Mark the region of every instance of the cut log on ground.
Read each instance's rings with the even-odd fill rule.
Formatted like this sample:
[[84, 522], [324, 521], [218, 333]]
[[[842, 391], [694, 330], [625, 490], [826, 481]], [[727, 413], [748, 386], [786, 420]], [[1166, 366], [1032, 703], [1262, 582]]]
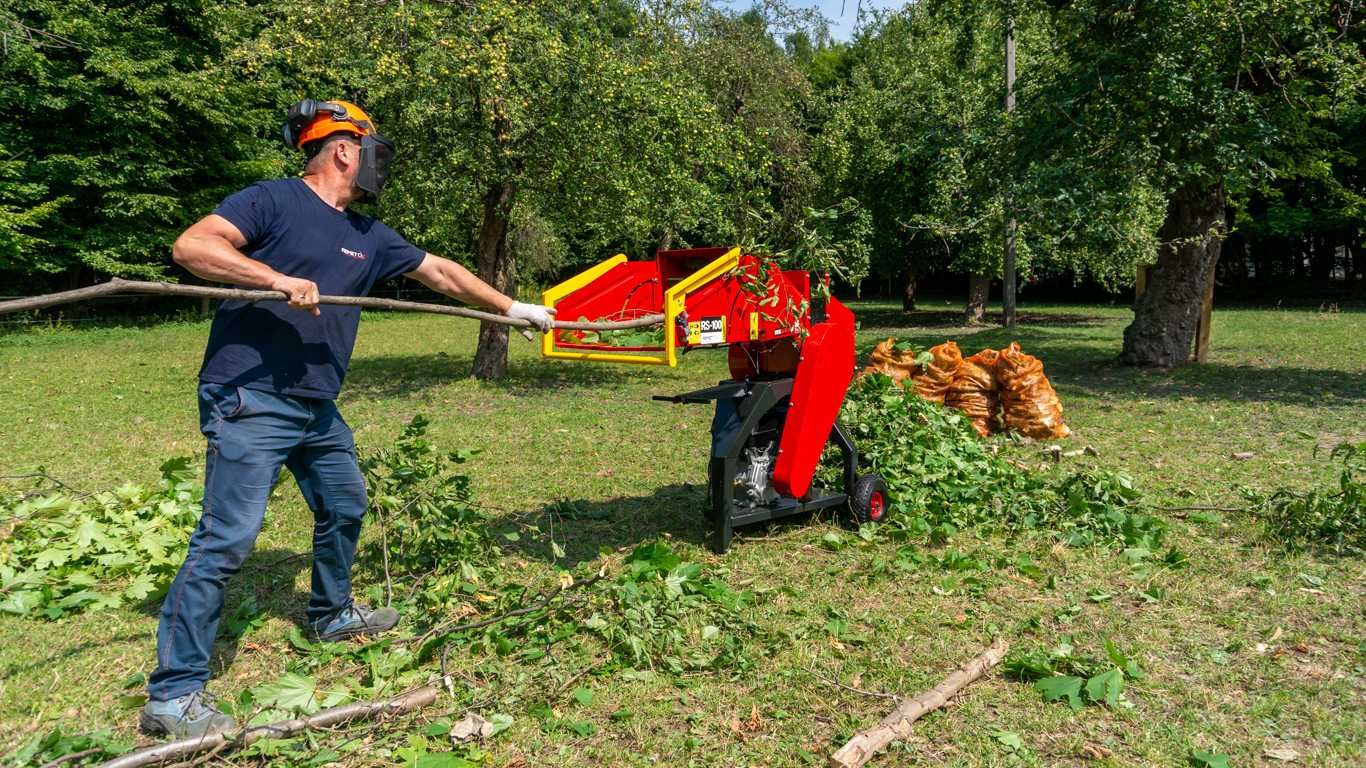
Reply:
[[[0, 315], [44, 308], [108, 296], [129, 294], [181, 296], [253, 302], [288, 300], [284, 293], [279, 292], [210, 287], [146, 281], [132, 281], [115, 278], [104, 283], [73, 290], [0, 302]], [[422, 312], [469, 318], [520, 328], [528, 338], [534, 338], [527, 329], [531, 327], [529, 321], [511, 318], [491, 312], [447, 305], [367, 297], [337, 296], [324, 295], [319, 298], [319, 304], [353, 306], [369, 309], [408, 312]], [[555, 328], [567, 330], [602, 331], [640, 328], [663, 323], [663, 314], [653, 314], [626, 321], [599, 322], [555, 321]]]
[[292, 737], [309, 730], [327, 728], [360, 719], [372, 719], [402, 714], [430, 705], [437, 698], [437, 689], [433, 686], [426, 686], [385, 700], [360, 702], [328, 709], [309, 716], [248, 728], [241, 731], [170, 742], [127, 754], [103, 764], [103, 768], [136, 768], [164, 763], [169, 760], [210, 751], [220, 752], [247, 746], [263, 738], [283, 739]]
[[879, 751], [895, 740], [904, 739], [910, 735], [912, 724], [925, 714], [941, 707], [965, 686], [982, 677], [987, 671], [1001, 663], [1008, 649], [1008, 645], [1003, 639], [998, 639], [975, 659], [960, 668], [932, 689], [902, 702], [877, 725], [856, 734], [829, 758], [831, 768], [856, 768], [865, 764]]

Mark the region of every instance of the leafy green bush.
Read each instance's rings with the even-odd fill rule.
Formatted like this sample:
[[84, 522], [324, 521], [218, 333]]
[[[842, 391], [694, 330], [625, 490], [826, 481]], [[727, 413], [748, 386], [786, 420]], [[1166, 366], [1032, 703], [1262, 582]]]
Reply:
[[[859, 451], [861, 470], [879, 473], [887, 483], [894, 513], [889, 522], [915, 534], [942, 540], [965, 528], [1013, 532], [1034, 529], [1052, 531], [1069, 544], [1082, 545], [1098, 541], [1156, 548], [1165, 528], [1160, 520], [1135, 512], [1139, 494], [1124, 474], [1086, 467], [1057, 482], [1044, 473], [1030, 471], [1000, 456], [978, 438], [963, 414], [927, 401], [895, 384], [886, 375], [874, 374], [861, 378], [850, 390], [841, 413], [841, 424], [849, 431]], [[828, 462], [821, 470], [821, 481], [832, 486], [840, 483], [838, 466]]]
[[1327, 546], [1340, 553], [1349, 550], [1360, 552], [1366, 551], [1366, 443], [1340, 445], [1331, 452], [1331, 457], [1342, 463], [1337, 490], [1324, 492], [1315, 490], [1307, 493], [1281, 490], [1267, 497], [1254, 493], [1248, 494], [1255, 505], [1262, 508], [1261, 517], [1266, 537], [1293, 549], [1312, 544]]
[[110, 608], [158, 597], [165, 592], [184, 558], [189, 535], [201, 512], [202, 488], [188, 458], [176, 458], [161, 464], [161, 483], [153, 490], [127, 483], [111, 491], [80, 497], [65, 489], [47, 490], [0, 499], [0, 558], [0, 612], [23, 615], [40, 615], [52, 618], [91, 609]]
[[[361, 562], [385, 579], [406, 587], [399, 596], [399, 603], [434, 611], [446, 605], [455, 592], [469, 593], [485, 576], [484, 570], [501, 554], [489, 532], [487, 516], [474, 505], [469, 476], [454, 470], [475, 455], [475, 451], [440, 452], [426, 437], [430, 421], [418, 414], [405, 426], [393, 446], [369, 453], [361, 462], [369, 490], [371, 523], [379, 527], [380, 536], [372, 538], [361, 554]], [[371, 595], [376, 602], [389, 602], [393, 595]]]
[[660, 663], [672, 671], [733, 665], [744, 658], [735, 635], [722, 629], [739, 627], [738, 609], [752, 599], [750, 591], [736, 592], [718, 580], [705, 575], [700, 564], [683, 561], [665, 542], [656, 541], [638, 546], [625, 560], [623, 570], [604, 590], [604, 599], [581, 624], [604, 640], [623, 662], [638, 665]]

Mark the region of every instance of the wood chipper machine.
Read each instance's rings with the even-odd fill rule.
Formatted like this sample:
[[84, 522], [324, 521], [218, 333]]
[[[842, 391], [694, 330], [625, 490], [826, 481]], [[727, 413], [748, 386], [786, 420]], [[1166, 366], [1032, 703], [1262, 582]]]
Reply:
[[[621, 321], [663, 314], [662, 331], [607, 334], [562, 329], [543, 336], [541, 356], [553, 359], [676, 366], [682, 354], [702, 348], [726, 348], [731, 378], [701, 390], [653, 398], [674, 403], [716, 403], [711, 429], [708, 518], [713, 530], [712, 547], [718, 554], [728, 550], [735, 527], [847, 504], [858, 522], [879, 522], [888, 512], [886, 485], [878, 475], [859, 475], [856, 446], [836, 421], [855, 369], [854, 315], [835, 298], [812, 298], [813, 280], [823, 279], [803, 270], [781, 270], [773, 261], [742, 252], [738, 247], [657, 251], [654, 261], [629, 261], [619, 254], [545, 291], [543, 302], [556, 308], [559, 320]], [[843, 488], [838, 491], [813, 487], [815, 473], [826, 446], [833, 442], [842, 456]]]

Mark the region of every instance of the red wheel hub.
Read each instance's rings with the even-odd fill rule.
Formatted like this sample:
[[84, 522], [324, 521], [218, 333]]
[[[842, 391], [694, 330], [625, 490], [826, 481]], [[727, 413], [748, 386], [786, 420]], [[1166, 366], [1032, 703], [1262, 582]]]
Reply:
[[880, 520], [884, 512], [884, 498], [882, 492], [874, 492], [869, 499], [869, 516], [872, 521]]

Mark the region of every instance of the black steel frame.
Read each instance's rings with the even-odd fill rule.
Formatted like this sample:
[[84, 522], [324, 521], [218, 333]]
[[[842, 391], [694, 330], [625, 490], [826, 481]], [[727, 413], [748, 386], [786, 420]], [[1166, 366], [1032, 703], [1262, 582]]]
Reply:
[[841, 450], [844, 467], [844, 492], [833, 492], [812, 487], [805, 498], [780, 497], [766, 504], [752, 506], [736, 504], [734, 497], [734, 487], [738, 461], [745, 445], [766, 414], [790, 396], [794, 379], [788, 377], [771, 380], [729, 380], [712, 387], [672, 396], [655, 396], [654, 400], [691, 404], [706, 403], [724, 398], [738, 398], [737, 411], [742, 425], [724, 446], [720, 456], [713, 456], [709, 463], [709, 520], [713, 526], [711, 547], [716, 553], [723, 554], [728, 550], [736, 527], [804, 513], [847, 503], [857, 477], [857, 451], [850, 437], [836, 422], [831, 429], [830, 438]]

